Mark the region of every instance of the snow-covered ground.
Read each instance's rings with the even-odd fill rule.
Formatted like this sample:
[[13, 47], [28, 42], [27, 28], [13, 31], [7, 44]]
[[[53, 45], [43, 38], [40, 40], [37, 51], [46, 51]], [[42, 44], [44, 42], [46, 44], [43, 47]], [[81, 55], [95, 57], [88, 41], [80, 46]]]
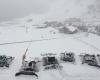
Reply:
[[[0, 45], [0, 54], [5, 54], [9, 56], [14, 56], [15, 58], [15, 59], [11, 65], [9, 69], [6, 69], [0, 68], [0, 80], [35, 80], [36, 78], [32, 76], [25, 76], [25, 75], [17, 77], [14, 76], [16, 72], [20, 69], [21, 64], [22, 56], [29, 44], [30, 44], [30, 46], [27, 55], [28, 58], [33, 57], [41, 57], [40, 55], [41, 53], [45, 53], [50, 52], [58, 54], [59, 57], [60, 52], [69, 51], [74, 52], [76, 56], [76, 64], [66, 63], [61, 63], [62, 66], [63, 64], [63, 69], [62, 71], [56, 70], [52, 70], [44, 71], [40, 70], [39, 73], [37, 73], [39, 76], [39, 80], [75, 80], [100, 80], [100, 69], [93, 67], [85, 65], [83, 65], [80, 63], [80, 59], [78, 55], [81, 53], [88, 52], [86, 53], [93, 54], [100, 54], [99, 50], [98, 50], [100, 47], [99, 43], [100, 39], [100, 37], [92, 34], [91, 33], [88, 37], [84, 36], [85, 33], [81, 35], [80, 34], [70, 35], [66, 35], [58, 33], [57, 31], [52, 28], [38, 29], [37, 29], [33, 27], [28, 28], [27, 30], [23, 27], [0, 27], [0, 44], [5, 43], [12, 42], [16, 42], [34, 40], [39, 40], [37, 41], [31, 42], [32, 43], [28, 42], [24, 43], [16, 44]], [[56, 34], [53, 34], [52, 31], [56, 31]], [[39, 41], [40, 40], [44, 40], [43, 41]], [[46, 40], [47, 39], [49, 40]]]

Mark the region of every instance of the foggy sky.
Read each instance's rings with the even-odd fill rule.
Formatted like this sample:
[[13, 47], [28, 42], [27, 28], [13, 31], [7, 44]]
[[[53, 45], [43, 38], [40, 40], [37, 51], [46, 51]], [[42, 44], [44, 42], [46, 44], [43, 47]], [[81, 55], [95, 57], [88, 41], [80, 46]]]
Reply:
[[54, 2], [55, 1], [57, 0], [0, 0], [0, 21], [5, 20], [13, 19], [14, 18], [26, 16], [33, 13], [34, 14], [42, 14], [47, 12], [50, 8], [50, 4]]
[[0, 21], [2, 21], [14, 19], [30, 15], [31, 14], [44, 14], [48, 13], [48, 12], [54, 16], [60, 17], [61, 15], [63, 18], [63, 15], [74, 16], [76, 16], [81, 14], [90, 13], [88, 14], [95, 12], [93, 11], [98, 12], [100, 12], [100, 1], [98, 0], [0, 0]]

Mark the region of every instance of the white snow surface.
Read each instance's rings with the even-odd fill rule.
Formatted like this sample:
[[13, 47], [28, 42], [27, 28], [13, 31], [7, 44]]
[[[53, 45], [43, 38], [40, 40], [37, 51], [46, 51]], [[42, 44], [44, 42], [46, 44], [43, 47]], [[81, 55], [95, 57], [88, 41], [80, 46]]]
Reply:
[[[40, 54], [42, 53], [46, 53], [50, 52], [58, 54], [58, 57], [61, 52], [68, 51], [74, 52], [76, 56], [76, 64], [66, 63], [61, 63], [62, 67], [63, 65], [63, 69], [62, 71], [58, 70], [51, 70], [43, 71], [42, 69], [37, 73], [39, 76], [38, 80], [100, 80], [100, 69], [86, 65], [82, 65], [80, 61], [80, 59], [78, 55], [82, 53], [86, 52], [90, 54], [100, 54], [99, 50], [98, 50], [100, 47], [99, 43], [100, 41], [100, 37], [96, 35], [90, 34], [89, 36], [85, 36], [84, 37], [85, 33], [82, 34], [68, 35], [61, 34], [56, 32], [56, 34], [52, 34], [51, 31], [52, 30], [54, 29], [49, 28], [41, 29], [37, 29], [33, 27], [28, 28], [28, 30], [22, 27], [0, 27], [0, 44], [4, 43], [13, 42], [17, 42], [31, 40], [37, 40], [50, 39], [52, 40], [48, 40], [40, 41], [31, 42], [31, 44], [27, 53], [27, 58], [34, 57], [41, 57]], [[16, 72], [18, 72], [20, 68], [21, 64], [22, 56], [24, 53], [26, 49], [30, 43], [19, 43], [21, 44], [16, 44], [0, 45], [0, 55], [4, 54], [10, 56], [14, 56], [15, 58], [15, 59], [10, 66], [10, 68], [0, 68], [0, 80], [35, 80], [37, 79], [33, 76], [26, 76], [24, 75], [17, 77], [14, 76]], [[75, 39], [77, 38], [80, 39], [86, 42], [91, 45], [88, 45], [84, 43], [79, 40]], [[53, 38], [58, 38], [56, 39], [52, 39]], [[92, 44], [94, 46], [91, 46]]]

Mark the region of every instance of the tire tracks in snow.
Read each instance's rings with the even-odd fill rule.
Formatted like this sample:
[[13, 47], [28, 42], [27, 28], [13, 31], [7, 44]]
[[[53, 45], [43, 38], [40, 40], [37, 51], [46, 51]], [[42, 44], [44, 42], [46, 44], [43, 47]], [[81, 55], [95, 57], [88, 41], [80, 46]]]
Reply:
[[72, 38], [78, 41], [79, 41], [84, 44], [87, 45], [96, 50], [100, 53], [100, 49], [93, 45], [89, 43], [78, 38], [73, 36], [71, 36]]
[[51, 38], [45, 39], [32, 40], [22, 41], [16, 42], [12, 42], [0, 43], [0, 46], [4, 45], [17, 44], [28, 43], [32, 42], [30, 43], [35, 42], [45, 41], [52, 40], [63, 39], [69, 37], [71, 37], [76, 40], [84, 44], [89, 46], [94, 49], [96, 49], [100, 54], [100, 49], [93, 45], [89, 43], [78, 38], [74, 36], [64, 36], [62, 37]]

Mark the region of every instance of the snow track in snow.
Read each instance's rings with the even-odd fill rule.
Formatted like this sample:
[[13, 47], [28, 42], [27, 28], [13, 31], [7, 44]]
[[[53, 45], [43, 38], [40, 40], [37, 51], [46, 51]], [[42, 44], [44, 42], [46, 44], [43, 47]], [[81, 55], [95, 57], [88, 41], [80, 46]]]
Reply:
[[[11, 64], [9, 69], [0, 69], [0, 80], [37, 80], [34, 76], [26, 76], [24, 75], [17, 77], [14, 76], [16, 72], [18, 72], [20, 68], [21, 64], [21, 58], [26, 48], [27, 48], [30, 42], [31, 46], [30, 44], [29, 49], [27, 56], [28, 57], [32, 56], [35, 57], [40, 57], [40, 54], [43, 53], [48, 52], [52, 52], [57, 53], [58, 56], [60, 52], [66, 51], [70, 51], [74, 52], [76, 56], [83, 52], [89, 52], [95, 54], [99, 52], [96, 48], [95, 50], [94, 47], [88, 42], [84, 43], [82, 39], [82, 41], [80, 41], [74, 38], [70, 35], [62, 36], [58, 34], [57, 36], [53, 36], [53, 37], [49, 35], [46, 30], [46, 33], [45, 30], [41, 32], [42, 31], [36, 32], [36, 31], [31, 34], [29, 32], [29, 35], [35, 35], [31, 37], [34, 37], [31, 39], [32, 38], [25, 36], [27, 37], [23, 38], [23, 34], [21, 35], [21, 31], [17, 31], [19, 32], [18, 35], [16, 30], [15, 29], [17, 36], [16, 34], [17, 38], [16, 38], [12, 40], [8, 38], [12, 38], [13, 37], [5, 38], [5, 36], [4, 34], [1, 38], [0, 36], [0, 43], [5, 43], [10, 44], [6, 42], [12, 42], [15, 44], [13, 44], [9, 45], [0, 45], [0, 54], [5, 54], [9, 56], [11, 56], [10, 55], [15, 57], [15, 59], [12, 64]], [[39, 73], [36, 73], [39, 75], [39, 79], [38, 80], [100, 80], [100, 69], [94, 68], [96, 67], [90, 67], [92, 66], [78, 64], [79, 60], [79, 57], [76, 57], [77, 60], [75, 65], [73, 64], [66, 63], [62, 63], [62, 66], [64, 66], [63, 70], [56, 70], [42, 71], [41, 69]], [[40, 36], [42, 35], [37, 33], [39, 33], [39, 32], [46, 35], [46, 38], [44, 35], [44, 38], [39, 38], [34, 34], [38, 34]], [[9, 32], [5, 32], [7, 36], [8, 33]], [[19, 36], [22, 36], [20, 38], [19, 40]], [[47, 34], [48, 35], [50, 36], [48, 38]], [[22, 40], [26, 40], [25, 42]], [[33, 39], [36, 39], [38, 40], [34, 40]], [[14, 41], [16, 42], [14, 43], [13, 40]], [[11, 32], [10, 35], [12, 34]], [[9, 40], [4, 40], [7, 39]], [[33, 40], [33, 41], [32, 43], [32, 39]], [[18, 44], [16, 44], [17, 43], [18, 41]], [[16, 39], [16, 41], [14, 40]], [[97, 48], [99, 48], [98, 46]], [[27, 38], [29, 39], [26, 39]], [[89, 44], [86, 44], [87, 43]]]

